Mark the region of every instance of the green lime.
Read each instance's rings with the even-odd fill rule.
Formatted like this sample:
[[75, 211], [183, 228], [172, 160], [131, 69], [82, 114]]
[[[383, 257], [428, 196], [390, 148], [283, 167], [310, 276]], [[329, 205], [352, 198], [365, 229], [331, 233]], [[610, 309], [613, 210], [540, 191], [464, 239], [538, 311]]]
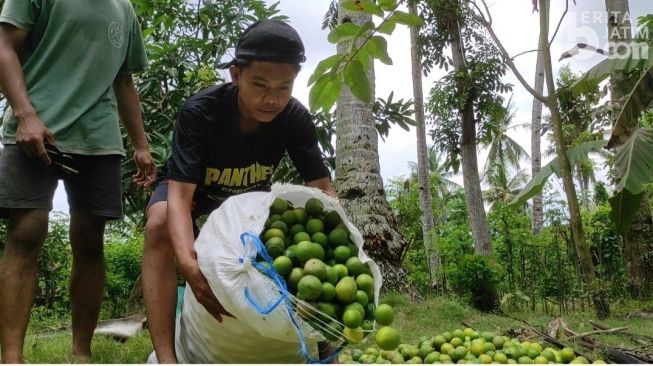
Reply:
[[284, 234], [284, 235], [288, 233], [288, 228], [286, 223], [282, 221], [274, 221], [270, 226], [270, 228], [277, 229], [281, 230]]
[[316, 217], [322, 214], [324, 209], [324, 205], [323, 204], [319, 199], [315, 198], [310, 198], [306, 203], [304, 208], [307, 215], [312, 217]]
[[348, 245], [348, 235], [346, 231], [342, 229], [336, 228], [331, 231], [328, 236], [328, 240], [330, 245], [334, 247], [340, 246], [343, 245]]
[[311, 237], [311, 241], [317, 243], [326, 248], [328, 245], [328, 239], [327, 235], [322, 232], [315, 232]]
[[290, 207], [289, 203], [285, 200], [277, 197], [278, 198], [275, 198], [270, 208], [270, 213], [280, 215], [284, 212], [290, 208]]
[[273, 264], [274, 269], [282, 276], [285, 277], [289, 275], [293, 267], [293, 265], [292, 261], [289, 257], [281, 255], [274, 259]]
[[[293, 237], [298, 233], [303, 232], [305, 232], [305, 227], [301, 224], [295, 224], [290, 227], [289, 232], [290, 236]], [[307, 239], [310, 240], [310, 239], [311, 238]]]
[[307, 241], [311, 242], [311, 238], [309, 234], [305, 232], [299, 232], [293, 235], [293, 244], [299, 244], [300, 242]]
[[306, 225], [307, 233], [311, 234], [309, 235], [313, 235], [316, 233], [325, 231], [324, 230], [324, 225], [322, 221], [318, 219], [314, 218], [307, 221]]
[[315, 300], [319, 298], [321, 294], [322, 284], [320, 280], [316, 277], [312, 275], [306, 275], [298, 282], [298, 288], [297, 297], [302, 300]]

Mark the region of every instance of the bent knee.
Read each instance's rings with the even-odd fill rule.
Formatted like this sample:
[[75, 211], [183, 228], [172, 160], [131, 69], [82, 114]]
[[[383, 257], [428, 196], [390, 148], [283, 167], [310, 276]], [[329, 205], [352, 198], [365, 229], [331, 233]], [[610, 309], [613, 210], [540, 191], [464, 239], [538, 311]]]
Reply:
[[170, 247], [169, 242], [169, 237], [167, 223], [166, 204], [154, 204], [148, 211], [147, 221], [145, 225], [145, 247], [155, 248], [160, 247]]

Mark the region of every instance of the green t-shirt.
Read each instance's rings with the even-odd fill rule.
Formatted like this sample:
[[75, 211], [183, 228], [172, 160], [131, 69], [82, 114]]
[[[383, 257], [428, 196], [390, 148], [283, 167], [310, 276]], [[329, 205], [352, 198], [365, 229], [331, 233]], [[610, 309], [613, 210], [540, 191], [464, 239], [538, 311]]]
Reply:
[[[54, 133], [56, 145], [64, 152], [92, 155], [124, 154], [112, 84], [118, 74], [139, 72], [147, 68], [147, 59], [140, 29], [134, 10], [129, 0], [6, 0], [0, 16], [0, 21], [30, 32], [20, 53], [28, 95], [40, 119]], [[3, 144], [15, 144], [16, 122], [11, 108], [7, 107], [1, 132]]]

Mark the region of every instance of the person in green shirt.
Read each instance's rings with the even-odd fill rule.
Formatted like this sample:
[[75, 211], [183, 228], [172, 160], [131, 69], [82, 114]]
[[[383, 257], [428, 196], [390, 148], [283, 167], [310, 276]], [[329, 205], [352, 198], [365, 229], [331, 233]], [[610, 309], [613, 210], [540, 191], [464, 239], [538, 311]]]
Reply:
[[147, 68], [147, 60], [138, 22], [129, 0], [98, 1], [76, 0], [6, 0], [0, 14], [0, 86], [8, 101], [0, 131], [4, 148], [0, 156], [0, 217], [9, 219], [6, 245], [0, 264], [0, 344], [2, 362], [13, 363], [23, 362], [23, 344], [35, 291], [37, 259], [48, 231], [48, 218], [58, 180], [64, 180], [70, 211], [70, 240], [73, 256], [70, 294], [72, 306], [72, 355], [75, 361], [88, 361], [92, 336], [98, 320], [105, 278], [103, 251], [103, 236], [106, 220], [122, 218], [121, 176], [120, 167], [124, 152], [118, 118], [124, 124], [135, 151], [134, 160], [138, 170], [133, 179], [139, 186], [147, 186], [155, 180], [156, 172], [143, 127], [138, 96], [131, 75]]

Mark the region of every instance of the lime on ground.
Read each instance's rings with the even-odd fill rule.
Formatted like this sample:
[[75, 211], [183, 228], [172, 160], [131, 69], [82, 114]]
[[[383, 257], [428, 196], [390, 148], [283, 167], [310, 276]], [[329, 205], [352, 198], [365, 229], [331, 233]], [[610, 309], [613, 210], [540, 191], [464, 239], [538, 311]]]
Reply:
[[398, 331], [394, 328], [388, 326], [384, 326], [377, 331], [375, 335], [375, 340], [378, 346], [382, 349], [387, 350], [391, 350], [396, 348], [400, 343], [400, 335]]

